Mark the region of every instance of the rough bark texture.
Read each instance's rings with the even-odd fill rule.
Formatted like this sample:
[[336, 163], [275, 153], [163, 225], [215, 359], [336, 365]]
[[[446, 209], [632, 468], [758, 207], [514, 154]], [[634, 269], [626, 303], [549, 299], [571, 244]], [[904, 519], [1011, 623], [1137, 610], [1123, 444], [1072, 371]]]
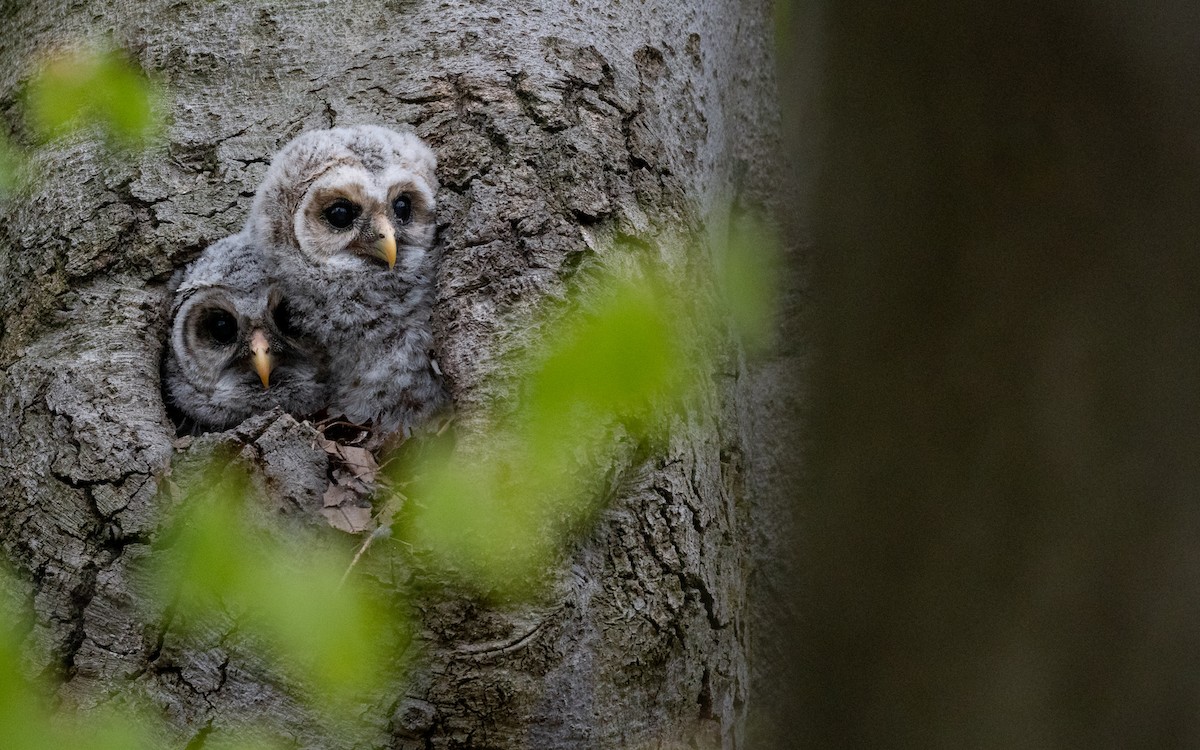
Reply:
[[[4, 8], [0, 47], [0, 102], [20, 138], [18, 91], [38, 53], [87, 35], [107, 32], [170, 90], [167, 142], [138, 158], [108, 160], [84, 140], [45, 148], [35, 157], [43, 178], [31, 199], [13, 203], [0, 224], [0, 539], [25, 579], [35, 616], [28, 635], [30, 670], [60, 677], [63, 702], [87, 707], [132, 690], [164, 709], [175, 733], [163, 746], [200, 747], [210, 731], [249, 716], [274, 720], [302, 747], [740, 747], [751, 685], [747, 664], [758, 614], [746, 607], [748, 581], [769, 571], [771, 551], [786, 515], [766, 480], [787, 466], [783, 452], [762, 449], [781, 417], [779, 366], [749, 367], [727, 351], [712, 378], [711, 413], [679, 419], [666, 452], [622, 473], [621, 490], [575, 549], [546, 602], [489, 608], [452, 589], [418, 599], [424, 655], [402, 694], [375, 708], [357, 731], [342, 734], [314, 723], [259, 664], [240, 662], [231, 649], [190, 650], [175, 641], [161, 614], [139, 607], [129, 578], [156, 535], [158, 486], [169, 467], [199, 448], [174, 444], [158, 384], [168, 276], [207, 244], [239, 228], [272, 152], [302, 130], [363, 122], [413, 125], [440, 157], [439, 223], [443, 257], [435, 324], [442, 366], [469, 427], [476, 406], [511, 395], [500, 354], [538, 335], [528, 316], [543, 301], [564, 296], [575, 271], [617, 253], [640, 253], [703, 278], [709, 242], [722, 240], [736, 210], [757, 210], [772, 196], [775, 119], [768, 6], [733, 2], [454, 4], [381, 0], [338, 6], [321, 3], [46, 2]], [[302, 508], [321, 492], [326, 462], [305, 425], [270, 417], [222, 437], [252, 463], [273, 495]]]

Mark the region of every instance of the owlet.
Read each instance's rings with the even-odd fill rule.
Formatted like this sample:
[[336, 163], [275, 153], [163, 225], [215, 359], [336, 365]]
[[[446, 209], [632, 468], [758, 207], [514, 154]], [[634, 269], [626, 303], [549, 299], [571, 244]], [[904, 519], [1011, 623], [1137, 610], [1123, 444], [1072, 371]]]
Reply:
[[240, 234], [213, 243], [190, 267], [176, 277], [170, 336], [164, 362], [164, 383], [169, 404], [183, 417], [182, 424], [196, 432], [227, 429], [256, 413], [267, 411], [277, 406], [299, 418], [306, 417], [324, 408], [328, 394], [328, 360], [323, 346], [299, 324], [295, 310], [312, 306], [298, 298], [304, 291], [267, 274], [266, 254]]
[[322, 340], [330, 355], [330, 415], [344, 415], [350, 422], [372, 425], [378, 433], [409, 432], [446, 404], [447, 399], [432, 355], [431, 310], [436, 259], [433, 252], [435, 228], [436, 156], [417, 136], [376, 126], [355, 126], [303, 133], [283, 147], [274, 158], [257, 192], [243, 233], [266, 250], [273, 271], [304, 288], [296, 318]]

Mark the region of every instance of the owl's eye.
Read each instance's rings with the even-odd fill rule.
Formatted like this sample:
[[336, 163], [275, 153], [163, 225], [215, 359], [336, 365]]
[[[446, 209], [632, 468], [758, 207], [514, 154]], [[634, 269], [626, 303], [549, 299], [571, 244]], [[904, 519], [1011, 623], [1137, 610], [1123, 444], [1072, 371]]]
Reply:
[[233, 315], [224, 310], [217, 309], [207, 313], [202, 320], [202, 330], [215, 342], [222, 345], [232, 344], [236, 340], [237, 332], [237, 322]]
[[286, 299], [280, 301], [274, 309], [273, 314], [275, 324], [279, 331], [286, 336], [293, 338], [300, 336], [302, 331], [297, 324], [291, 307]]
[[401, 224], [407, 224], [411, 221], [412, 207], [412, 203], [410, 198], [407, 194], [402, 194], [393, 201], [393, 209], [397, 218]]
[[325, 218], [334, 228], [341, 229], [348, 228], [359, 214], [360, 210], [358, 206], [351, 202], [343, 199], [335, 202], [323, 210], [323, 214]]

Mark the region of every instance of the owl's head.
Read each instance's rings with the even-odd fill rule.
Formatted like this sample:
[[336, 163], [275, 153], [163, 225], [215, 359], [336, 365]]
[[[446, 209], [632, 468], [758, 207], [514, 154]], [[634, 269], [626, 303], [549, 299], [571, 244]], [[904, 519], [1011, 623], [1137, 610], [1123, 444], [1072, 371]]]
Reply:
[[227, 429], [250, 416], [278, 406], [298, 417], [308, 416], [324, 407], [327, 394], [327, 360], [325, 353], [312, 336], [298, 326], [292, 303], [277, 286], [264, 284], [247, 287], [222, 282], [186, 284], [176, 292], [169, 349], [165, 366], [167, 391], [171, 403], [185, 416], [206, 429]]
[[276, 155], [257, 194], [247, 227], [258, 241], [298, 249], [310, 262], [385, 271], [398, 267], [401, 272], [414, 273], [423, 267], [432, 245], [435, 230], [436, 156], [417, 136], [376, 126], [359, 126], [307, 132], [290, 142]]

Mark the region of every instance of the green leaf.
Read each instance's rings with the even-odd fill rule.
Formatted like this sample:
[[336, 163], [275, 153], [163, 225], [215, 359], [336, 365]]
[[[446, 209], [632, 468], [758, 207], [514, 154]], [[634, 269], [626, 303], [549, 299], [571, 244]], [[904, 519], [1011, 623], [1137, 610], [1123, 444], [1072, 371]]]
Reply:
[[140, 69], [120, 51], [82, 47], [50, 59], [28, 85], [26, 99], [29, 123], [38, 139], [51, 139], [94, 124], [101, 126], [110, 139], [121, 144], [136, 146], [143, 144], [160, 130], [161, 124], [156, 114], [155, 102], [159, 94]]
[[25, 156], [4, 134], [0, 132], [0, 198], [15, 190], [19, 182], [20, 173], [25, 169]]
[[252, 491], [252, 485], [237, 469], [228, 468], [182, 481], [190, 490], [184, 512], [167, 535], [174, 540], [159, 563], [160, 599], [175, 605], [176, 620], [183, 631], [202, 634], [216, 612], [226, 612], [237, 621], [238, 629], [265, 643], [284, 671], [292, 675], [315, 702], [353, 703], [392, 677], [398, 635], [405, 620], [357, 579], [342, 580], [351, 555], [292, 525], [276, 527], [278, 520]]
[[761, 352], [770, 347], [776, 312], [781, 269], [779, 241], [764, 224], [743, 218], [735, 222], [728, 244], [722, 249], [718, 257], [718, 279], [728, 314], [743, 345], [752, 352]]
[[486, 449], [433, 453], [419, 465], [406, 467], [404, 477], [412, 477], [409, 537], [418, 548], [431, 550], [447, 567], [458, 569], [481, 588], [504, 597], [531, 594], [562, 547], [565, 534], [594, 512], [604, 493], [606, 474], [620, 459], [620, 441], [638, 443], [664, 431], [667, 416], [693, 388], [698, 366], [691, 303], [647, 273], [631, 280], [605, 275], [587, 290], [578, 310], [546, 328], [545, 345], [512, 366], [524, 374], [520, 408], [505, 424], [491, 424], [483, 437], [470, 441]]
[[83, 750], [135, 750], [151, 747], [143, 726], [130, 711], [100, 710], [88, 712], [85, 717], [55, 714], [51, 709], [46, 692], [38, 681], [24, 679], [21, 673], [20, 639], [12, 621], [19, 609], [12, 594], [17, 588], [10, 573], [0, 568], [0, 595], [5, 601], [0, 606], [0, 747], [28, 750], [56, 750], [67, 747]]
[[660, 400], [671, 395], [686, 367], [677, 322], [679, 310], [672, 309], [670, 296], [646, 279], [631, 282], [612, 279], [598, 303], [548, 333], [553, 344], [543, 361], [533, 363], [527, 398], [532, 436], [553, 440], [565, 424], [574, 423], [580, 413], [595, 419], [642, 420], [650, 415]]

